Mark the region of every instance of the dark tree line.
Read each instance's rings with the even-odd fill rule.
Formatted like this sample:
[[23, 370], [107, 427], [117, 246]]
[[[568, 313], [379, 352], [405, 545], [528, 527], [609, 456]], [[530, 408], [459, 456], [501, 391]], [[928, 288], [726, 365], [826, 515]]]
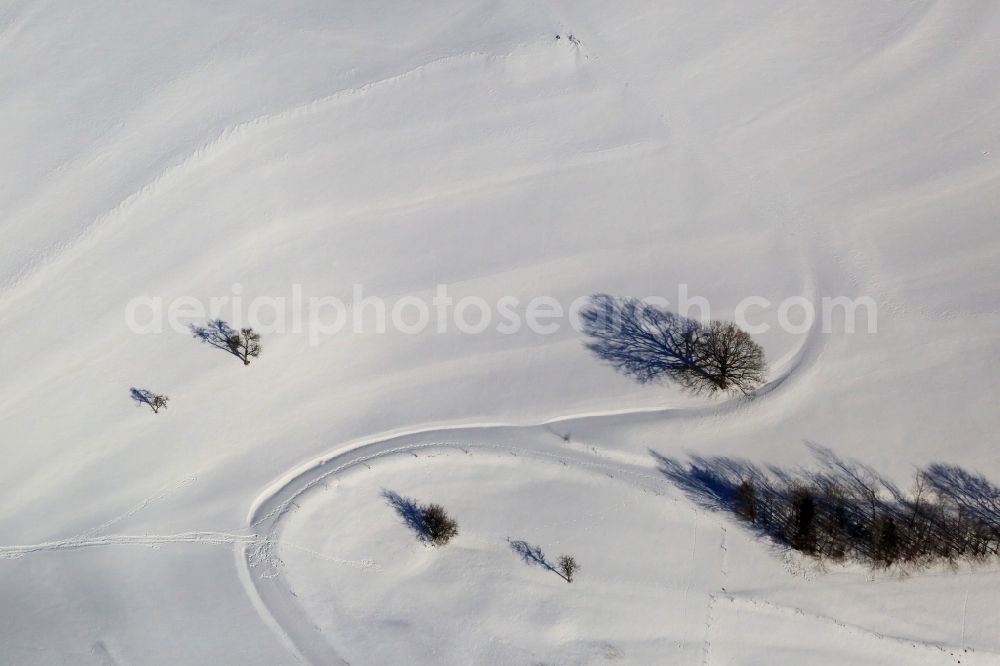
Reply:
[[638, 299], [595, 295], [588, 306], [581, 311], [582, 331], [591, 338], [586, 345], [595, 355], [642, 384], [666, 378], [695, 393], [731, 392], [749, 396], [766, 378], [766, 364], [763, 349], [745, 332], [731, 322], [714, 321], [704, 324], [662, 309]]
[[657, 455], [661, 471], [704, 508], [728, 510], [747, 525], [780, 544], [812, 556], [834, 560], [851, 559], [882, 568], [896, 565], [919, 568], [939, 562], [977, 561], [1000, 555], [1000, 489], [983, 477], [952, 465], [934, 464], [916, 473], [912, 490], [906, 493], [866, 465], [840, 459], [827, 449], [813, 447], [820, 467], [811, 471], [790, 471], [773, 467], [765, 469], [746, 461], [722, 457], [694, 457], [686, 464]]

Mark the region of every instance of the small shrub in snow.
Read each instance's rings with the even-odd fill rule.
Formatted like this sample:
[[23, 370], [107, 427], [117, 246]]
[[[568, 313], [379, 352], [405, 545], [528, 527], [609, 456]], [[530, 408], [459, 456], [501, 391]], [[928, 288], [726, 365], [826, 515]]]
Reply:
[[433, 545], [443, 545], [447, 543], [458, 534], [458, 523], [450, 517], [441, 505], [431, 503], [420, 508], [420, 516], [423, 521], [426, 532], [427, 538]]

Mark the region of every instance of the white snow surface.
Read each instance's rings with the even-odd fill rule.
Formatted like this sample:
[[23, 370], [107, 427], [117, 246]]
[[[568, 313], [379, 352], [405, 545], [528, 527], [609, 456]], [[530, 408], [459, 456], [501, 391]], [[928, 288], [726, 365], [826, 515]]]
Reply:
[[[1000, 566], [931, 570], [905, 577], [834, 566], [821, 569], [755, 538], [725, 516], [700, 510], [658, 473], [653, 455], [731, 455], [793, 467], [810, 462], [806, 440], [867, 462], [904, 485], [918, 466], [942, 460], [1000, 479], [1000, 223], [1000, 4], [990, 0], [861, 2], [516, 0], [147, 2], [5, 0], [0, 9], [0, 664], [525, 664], [1000, 664]], [[567, 325], [554, 334], [340, 333], [311, 344], [306, 332], [265, 335], [263, 354], [248, 368], [184, 334], [138, 335], [125, 324], [125, 305], [134, 297], [228, 296], [238, 282], [245, 299], [304, 292], [350, 299], [353, 284], [384, 298], [426, 297], [446, 283], [453, 296], [574, 298], [597, 292], [672, 298], [681, 282], [726, 319], [746, 296], [871, 296], [879, 303], [877, 333], [810, 330], [758, 335], [771, 361], [770, 382], [751, 403], [690, 398], [667, 385], [639, 386], [594, 359]], [[384, 490], [446, 505], [460, 523], [459, 537], [441, 549], [418, 543], [381, 496]], [[516, 556], [508, 539], [578, 558], [582, 567], [573, 584]], [[167, 392], [170, 408], [156, 416], [128, 400], [130, 385]]]

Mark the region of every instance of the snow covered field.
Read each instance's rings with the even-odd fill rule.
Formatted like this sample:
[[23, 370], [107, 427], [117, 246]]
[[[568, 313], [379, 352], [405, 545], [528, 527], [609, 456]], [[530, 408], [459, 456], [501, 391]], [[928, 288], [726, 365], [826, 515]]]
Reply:
[[[699, 510], [659, 473], [653, 455], [735, 455], [787, 466], [809, 463], [808, 440], [871, 464], [905, 485], [916, 467], [943, 460], [999, 479], [1000, 364], [1000, 4], [984, 1], [790, 2], [450, 1], [136, 2], [0, 1], [0, 633], [0, 664], [588, 663], [683, 664], [1000, 663], [1000, 566], [919, 572], [905, 579], [849, 567], [818, 568], [754, 538], [728, 517]], [[775, 308], [754, 310], [771, 366], [770, 382], [752, 403], [692, 398], [669, 386], [637, 386], [594, 359], [568, 325], [547, 336], [532, 332], [344, 332], [311, 340], [308, 331], [264, 334], [262, 355], [248, 368], [183, 333], [139, 334], [126, 326], [126, 307], [135, 297], [183, 298], [287, 296], [293, 288], [349, 301], [355, 284], [381, 299], [430, 298], [441, 283], [455, 296], [576, 299], [596, 292], [673, 298], [683, 283], [725, 320], [746, 297], [872, 297], [878, 304], [877, 333], [845, 332], [842, 321], [782, 332]], [[383, 489], [445, 505], [460, 521], [460, 536], [440, 550], [418, 544], [382, 497]], [[573, 585], [517, 557], [507, 538], [575, 555], [583, 567]], [[132, 385], [169, 393], [169, 409], [155, 415], [128, 400]]]

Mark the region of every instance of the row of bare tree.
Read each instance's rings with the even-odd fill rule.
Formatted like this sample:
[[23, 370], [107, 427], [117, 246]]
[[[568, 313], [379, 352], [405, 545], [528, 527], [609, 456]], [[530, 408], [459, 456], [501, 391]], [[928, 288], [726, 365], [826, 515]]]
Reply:
[[956, 466], [936, 464], [917, 471], [912, 490], [906, 493], [866, 465], [840, 459], [827, 449], [813, 447], [820, 465], [816, 471], [790, 471], [773, 467], [763, 469], [749, 462], [730, 458], [693, 458], [686, 464], [659, 456], [660, 470], [703, 507], [728, 510], [751, 527], [779, 543], [812, 556], [834, 560], [853, 559], [876, 567], [903, 566], [914, 569], [940, 562], [976, 561], [1000, 555], [1000, 489], [983, 477]]

